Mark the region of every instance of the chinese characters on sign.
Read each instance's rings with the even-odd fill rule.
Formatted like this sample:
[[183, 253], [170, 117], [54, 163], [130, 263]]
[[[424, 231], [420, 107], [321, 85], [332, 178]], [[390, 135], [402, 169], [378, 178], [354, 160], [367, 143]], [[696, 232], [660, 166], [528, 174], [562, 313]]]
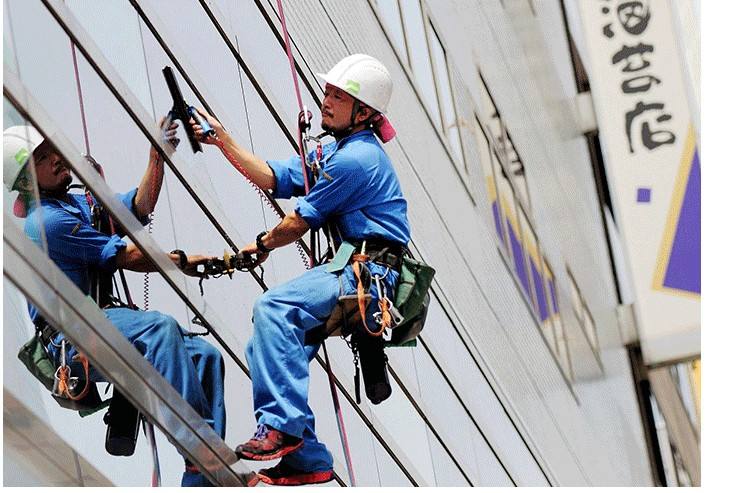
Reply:
[[611, 41], [619, 29], [630, 36], [630, 43], [621, 42], [611, 59], [611, 64], [616, 68], [620, 68], [623, 80], [621, 86], [622, 92], [627, 95], [636, 95], [637, 99], [633, 108], [627, 108], [624, 113], [625, 123], [625, 132], [630, 153], [634, 154], [636, 146], [633, 138], [640, 128], [641, 145], [650, 151], [662, 146], [675, 143], [676, 137], [670, 126], [672, 115], [663, 102], [652, 98], [652, 88], [663, 83], [660, 79], [651, 73], [652, 57], [655, 47], [652, 43], [643, 43], [642, 36], [649, 25], [651, 14], [648, 1], [644, 0], [621, 1], [613, 9], [604, 3], [600, 11], [608, 20], [603, 27], [603, 36]]
[[660, 364], [695, 356], [700, 353], [700, 237], [700, 163], [696, 137], [690, 109], [691, 95], [687, 90], [688, 68], [677, 33], [679, 23], [675, 16], [677, 0], [576, 0], [575, 4], [583, 22], [588, 73], [602, 147], [606, 172], [622, 247], [625, 251], [627, 282], [621, 285], [631, 286], [633, 307], [644, 359], [649, 364]]

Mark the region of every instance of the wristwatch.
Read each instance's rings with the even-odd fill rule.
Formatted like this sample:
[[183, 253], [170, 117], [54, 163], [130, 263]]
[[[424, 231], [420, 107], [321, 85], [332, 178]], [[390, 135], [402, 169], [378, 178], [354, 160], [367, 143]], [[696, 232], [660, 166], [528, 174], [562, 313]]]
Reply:
[[263, 243], [262, 237], [269, 233], [267, 232], [269, 231], [262, 231], [262, 232], [258, 234], [255, 241], [256, 245], [257, 248], [259, 252], [266, 254], [272, 251], [274, 249], [272, 248], [267, 248]]
[[177, 249], [172, 251], [171, 250], [170, 254], [177, 254], [179, 257], [179, 263], [180, 269], [184, 269], [187, 267], [188, 261], [187, 257], [184, 251], [179, 249]]

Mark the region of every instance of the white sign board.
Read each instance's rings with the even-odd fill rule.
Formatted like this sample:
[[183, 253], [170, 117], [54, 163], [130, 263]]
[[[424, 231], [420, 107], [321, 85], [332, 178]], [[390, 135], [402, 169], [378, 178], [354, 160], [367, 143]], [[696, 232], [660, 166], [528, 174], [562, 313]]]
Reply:
[[578, 0], [583, 25], [589, 75], [614, 209], [626, 251], [636, 298], [635, 306], [640, 339], [646, 364], [659, 364], [698, 355], [700, 351], [700, 162], [685, 84], [683, 58], [679, 52], [672, 19], [672, 10], [667, 0]]

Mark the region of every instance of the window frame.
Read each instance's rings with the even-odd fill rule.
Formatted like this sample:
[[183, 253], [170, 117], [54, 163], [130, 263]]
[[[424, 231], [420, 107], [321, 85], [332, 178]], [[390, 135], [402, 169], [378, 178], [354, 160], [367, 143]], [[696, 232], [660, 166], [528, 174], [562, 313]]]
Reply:
[[[469, 175], [461, 130], [460, 118], [454, 94], [454, 86], [450, 61], [450, 57], [446, 49], [438, 30], [435, 25], [433, 20], [429, 14], [425, 12], [424, 17], [424, 25], [433, 81], [436, 89], [437, 103], [439, 107], [439, 113], [441, 124], [441, 131], [446, 140], [452, 153], [456, 154], [456, 157], [461, 159], [454, 159], [454, 161], [460, 161], [463, 169], [459, 170], [457, 165], [457, 170]], [[446, 91], [450, 100], [454, 115], [454, 125], [458, 142], [458, 149], [454, 149], [450, 137], [444, 109], [444, 101], [442, 101], [440, 79], [437, 75], [437, 70], [431, 40], [429, 36], [432, 32], [443, 54], [445, 75], [445, 79], [448, 85]]]
[[[550, 272], [553, 282], [553, 292], [550, 291], [549, 283], [545, 277], [546, 291], [549, 297], [548, 307], [551, 314], [550, 319], [553, 330], [553, 336], [555, 340], [556, 356], [562, 367], [563, 364], [561, 350], [565, 351], [565, 362], [570, 380], [575, 381], [575, 376], [570, 349], [566, 335], [560, 308], [560, 296], [555, 271], [549, 261], [543, 256], [542, 258], [544, 269]], [[557, 323], [560, 323], [560, 330], [562, 337], [558, 338], [558, 332]], [[553, 302], [552, 296], [554, 296], [554, 305]]]
[[[481, 68], [477, 66], [477, 74], [482, 88], [495, 112], [494, 116], [488, 115], [488, 120], [496, 119], [499, 124], [499, 135], [495, 136], [497, 147], [503, 155], [502, 159], [505, 164], [505, 171], [509, 176], [518, 177], [521, 183], [515, 183], [516, 189], [521, 190], [522, 185], [524, 185], [525, 206], [531, 217], [532, 213], [532, 204], [526, 172], [523, 159], [515, 146], [504, 120], [487, 84]], [[508, 168], [515, 162], [519, 162], [522, 169], [522, 173], [521, 177], [511, 172]], [[516, 157], [516, 161], [510, 160], [510, 152], [513, 152]], [[519, 196], [523, 195], [521, 191]]]
[[[369, 0], [368, 3], [393, 51], [413, 89], [415, 95], [425, 112], [427, 117], [438, 137], [452, 165], [456, 171], [458, 179], [462, 184], [472, 205], [476, 207], [477, 203], [468, 181], [468, 172], [463, 172], [452, 149], [447, 137], [442, 131], [441, 118], [437, 121], [426, 103], [423, 91], [418, 84], [412, 66], [409, 48], [405, 60], [396, 46], [389, 29], [386, 28], [386, 24], [375, 0]], [[427, 12], [428, 7], [423, 0], [406, 0], [418, 2], [421, 12], [421, 21], [425, 32], [426, 27], [425, 20], [432, 19], [430, 12]], [[398, 0], [400, 14], [407, 48], [410, 45], [406, 31], [406, 24], [403, 17], [402, 0]], [[464, 153], [463, 165], [464, 169], [468, 169], [468, 161]], [[463, 152], [463, 136], [458, 128], [461, 143]], [[428, 56], [430, 66], [434, 67], [429, 52]], [[455, 111], [458, 122], [459, 115], [455, 107]], [[432, 74], [432, 79], [435, 87], [436, 82]], [[427, 37], [426, 46], [430, 49]], [[450, 83], [453, 84], [449, 70]], [[448, 61], [448, 52], [444, 48]], [[440, 105], [436, 94], [437, 104]]]
[[[581, 331], [587, 342], [599, 365], [603, 369], [600, 353], [600, 342], [598, 336], [598, 332], [594, 318], [580, 289], [573, 273], [566, 263], [566, 271], [573, 288], [577, 294], [580, 305], [580, 314], [576, 309], [575, 304], [571, 302], [572, 310], [579, 323]], [[589, 336], [585, 321], [585, 316], [590, 318], [593, 336], [593, 339]], [[595, 340], [595, 346], [593, 342]]]
[[[542, 253], [539, 238], [514, 189], [514, 185], [509, 177], [504, 171], [503, 164], [497, 155], [490, 129], [483, 124], [480, 116], [475, 111], [474, 116], [478, 132], [481, 132], [485, 140], [489, 154], [489, 164], [495, 187], [495, 199], [498, 205], [498, 219], [504, 235], [504, 244], [498, 237], [497, 246], [498, 253], [515, 284], [548, 350], [571, 391], [574, 374], [567, 339], [563, 335], [566, 363], [562, 361], [558, 348], [560, 344], [556, 332], [551, 294], [547, 286], [544, 266], [547, 262]], [[497, 180], [496, 173], [501, 173], [512, 194], [516, 224], [516, 232], [522, 244], [522, 262], [527, 274], [528, 288], [526, 292], [516, 271], [514, 252], [512, 246], [507, 227], [508, 218], [502, 202], [504, 191]], [[541, 321], [535, 281], [528, 258], [530, 254], [527, 250], [521, 217], [518, 209], [522, 209], [522, 215], [530, 228], [533, 236], [538, 257], [538, 271], [542, 271], [542, 287], [547, 306], [548, 317], [546, 322], [551, 329], [554, 345], [550, 344]], [[554, 271], [549, 267], [555, 286], [555, 302], [558, 303], [557, 286]], [[485, 157], [479, 152], [482, 167], [486, 166]], [[561, 326], [565, 335], [564, 325]]]

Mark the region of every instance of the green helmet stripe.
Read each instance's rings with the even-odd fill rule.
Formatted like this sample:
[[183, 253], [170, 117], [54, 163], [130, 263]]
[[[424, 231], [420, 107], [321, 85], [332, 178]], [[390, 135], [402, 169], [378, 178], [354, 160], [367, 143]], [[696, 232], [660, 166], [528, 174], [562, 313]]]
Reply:
[[359, 95], [360, 89], [360, 84], [359, 82], [348, 79], [345, 85], [344, 89], [349, 93], [355, 96]]
[[15, 154], [14, 158], [17, 163], [21, 166], [23, 166], [26, 162], [30, 154], [28, 150], [26, 148], [22, 148]]

